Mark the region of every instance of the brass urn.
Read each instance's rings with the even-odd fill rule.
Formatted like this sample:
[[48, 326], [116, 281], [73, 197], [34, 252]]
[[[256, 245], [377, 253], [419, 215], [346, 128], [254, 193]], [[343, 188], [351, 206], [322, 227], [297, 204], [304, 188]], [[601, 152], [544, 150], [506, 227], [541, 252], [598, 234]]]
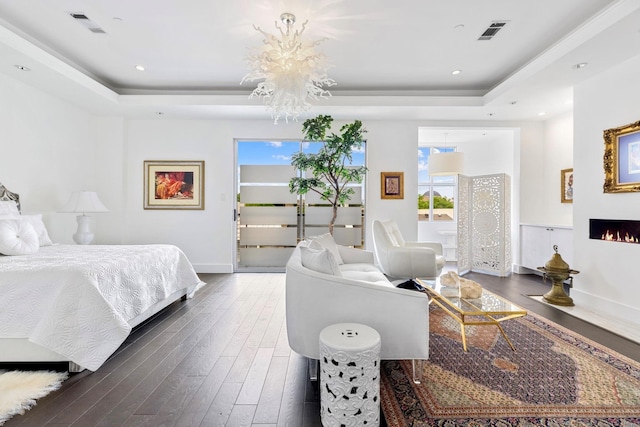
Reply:
[[558, 246], [554, 244], [553, 248], [555, 252], [550, 260], [546, 263], [544, 267], [538, 267], [537, 269], [543, 272], [543, 278], [549, 277], [552, 282], [552, 287], [550, 291], [543, 295], [543, 300], [551, 304], [566, 306], [574, 306], [573, 300], [564, 292], [563, 282], [571, 277], [571, 274], [577, 274], [580, 272], [578, 271], [570, 269], [568, 264], [564, 261], [558, 251]]

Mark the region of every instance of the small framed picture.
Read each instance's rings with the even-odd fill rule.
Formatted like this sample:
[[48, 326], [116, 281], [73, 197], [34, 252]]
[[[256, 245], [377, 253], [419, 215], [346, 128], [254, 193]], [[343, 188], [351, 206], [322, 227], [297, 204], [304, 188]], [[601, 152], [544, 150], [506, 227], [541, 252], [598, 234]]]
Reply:
[[573, 203], [573, 169], [571, 168], [569, 169], [565, 169], [561, 170], [561, 203]]
[[404, 174], [403, 172], [381, 172], [381, 199], [404, 199], [404, 184], [403, 180]]
[[144, 209], [204, 210], [204, 161], [144, 161]]

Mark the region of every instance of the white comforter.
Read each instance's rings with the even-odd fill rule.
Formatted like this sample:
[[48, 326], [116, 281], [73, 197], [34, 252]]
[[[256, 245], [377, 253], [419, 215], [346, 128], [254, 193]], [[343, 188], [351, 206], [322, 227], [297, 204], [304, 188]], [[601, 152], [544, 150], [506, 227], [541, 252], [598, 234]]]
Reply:
[[123, 342], [131, 330], [130, 321], [153, 305], [181, 289], [186, 289], [190, 295], [202, 284], [189, 261], [179, 248], [169, 245], [157, 245], [125, 246], [111, 245], [99, 246], [56, 245], [41, 247], [36, 254], [24, 256], [0, 256], [0, 338], [23, 338], [56, 352], [94, 372]]

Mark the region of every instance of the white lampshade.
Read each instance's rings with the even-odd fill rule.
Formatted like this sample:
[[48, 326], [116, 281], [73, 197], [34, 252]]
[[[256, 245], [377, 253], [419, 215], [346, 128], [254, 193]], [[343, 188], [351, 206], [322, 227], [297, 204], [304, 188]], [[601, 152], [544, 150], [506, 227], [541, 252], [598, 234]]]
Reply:
[[444, 153], [431, 153], [428, 159], [428, 169], [429, 175], [433, 176], [456, 175], [462, 173], [464, 168], [464, 156], [462, 152], [446, 152]]
[[68, 202], [62, 207], [61, 212], [86, 213], [103, 212], [107, 212], [108, 210], [100, 200], [96, 192], [90, 191], [74, 191], [71, 196]]

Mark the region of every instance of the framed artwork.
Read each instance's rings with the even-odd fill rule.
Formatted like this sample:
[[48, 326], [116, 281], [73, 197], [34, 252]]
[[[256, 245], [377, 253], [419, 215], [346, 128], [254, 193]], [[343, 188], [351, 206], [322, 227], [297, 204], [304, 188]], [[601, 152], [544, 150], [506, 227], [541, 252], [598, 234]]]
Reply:
[[573, 203], [573, 169], [571, 168], [569, 169], [565, 169], [561, 170], [561, 203]]
[[404, 174], [403, 172], [381, 172], [381, 199], [404, 199], [404, 184], [403, 180]]
[[204, 210], [204, 161], [144, 161], [144, 209]]
[[604, 164], [605, 180], [603, 188], [605, 193], [632, 192], [636, 192], [640, 191], [640, 121], [616, 128], [608, 129], [604, 131], [604, 141], [605, 147], [603, 160]]

